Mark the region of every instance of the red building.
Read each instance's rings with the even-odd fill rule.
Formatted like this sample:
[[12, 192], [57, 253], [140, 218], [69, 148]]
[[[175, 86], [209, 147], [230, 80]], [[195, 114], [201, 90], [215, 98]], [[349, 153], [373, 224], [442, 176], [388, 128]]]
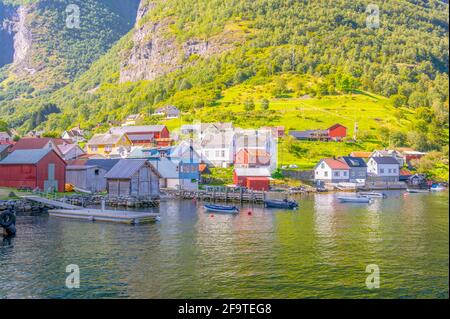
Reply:
[[269, 170], [265, 168], [235, 168], [233, 175], [233, 181], [236, 186], [245, 187], [251, 190], [260, 191], [268, 191], [270, 188], [270, 179], [271, 175]]
[[148, 125], [144, 126], [133, 126], [115, 127], [110, 129], [110, 134], [121, 134], [126, 133], [129, 138], [134, 145], [141, 146], [159, 146], [161, 147], [170, 146], [172, 141], [170, 138], [170, 133], [167, 127], [163, 125]]
[[64, 192], [65, 186], [65, 174], [66, 162], [53, 150], [47, 147], [46, 149], [30, 150], [17, 150], [13, 152], [0, 162], [0, 186], [13, 188], [26, 187], [34, 189], [37, 188], [44, 191], [52, 188], [60, 192]]
[[336, 124], [326, 130], [328, 131], [328, 136], [331, 140], [340, 141], [347, 136], [347, 128], [344, 126], [340, 124]]

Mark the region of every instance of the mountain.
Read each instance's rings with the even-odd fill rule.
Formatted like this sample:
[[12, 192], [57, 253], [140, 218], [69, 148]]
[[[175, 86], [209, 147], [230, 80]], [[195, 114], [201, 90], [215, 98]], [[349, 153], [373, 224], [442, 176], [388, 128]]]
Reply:
[[[185, 114], [183, 122], [199, 117], [205, 120], [230, 120], [249, 126], [256, 123], [287, 124], [292, 128], [303, 127], [308, 119], [299, 115], [295, 123], [282, 114], [290, 114], [280, 106], [276, 113], [252, 110], [252, 103], [258, 105], [266, 98], [272, 105], [292, 107], [299, 113], [307, 97], [311, 108], [332, 114], [324, 119], [311, 116], [309, 120], [321, 126], [320, 121], [338, 122], [365, 116], [363, 111], [350, 115], [345, 108], [347, 98], [357, 102], [361, 109], [387, 105], [386, 116], [361, 118], [367, 139], [385, 141], [386, 132], [403, 134], [398, 143], [416, 146], [425, 150], [438, 150], [447, 145], [448, 129], [448, 1], [405, 0], [375, 1], [379, 9], [379, 27], [371, 27], [377, 12], [361, 0], [314, 1], [290, 0], [195, 0], [90, 1], [34, 1], [26, 5], [7, 5], [5, 12], [16, 11], [15, 28], [20, 30], [21, 21], [25, 21], [26, 29], [33, 38], [24, 63], [16, 61], [0, 70], [0, 116], [23, 133], [36, 127], [59, 132], [76, 123], [82, 123], [89, 131], [105, 130], [107, 120], [120, 120], [130, 113], [140, 112], [146, 115], [146, 123], [160, 121], [149, 115], [158, 107], [169, 103], [178, 106]], [[77, 33], [62, 26], [64, 9], [71, 2], [80, 6], [84, 23]], [[17, 31], [13, 43], [24, 42], [14, 53], [15, 57], [27, 47], [26, 34]], [[330, 113], [325, 101], [345, 106]], [[24, 11], [35, 19], [33, 23], [20, 18]], [[1, 55], [3, 61], [11, 60], [11, 48]]]

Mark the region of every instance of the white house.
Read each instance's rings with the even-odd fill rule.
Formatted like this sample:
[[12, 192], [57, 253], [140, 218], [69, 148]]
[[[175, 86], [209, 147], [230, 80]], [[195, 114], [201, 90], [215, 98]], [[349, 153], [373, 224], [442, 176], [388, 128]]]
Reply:
[[332, 183], [349, 182], [350, 178], [350, 168], [345, 161], [338, 160], [336, 159], [328, 158], [326, 159], [322, 159], [316, 166], [314, 170], [314, 177], [315, 181], [322, 181], [328, 183]]
[[170, 119], [179, 118], [180, 114], [180, 113], [179, 109], [175, 106], [171, 105], [168, 105], [157, 109], [153, 114], [155, 116], [163, 116], [167, 119]]
[[62, 156], [64, 160], [71, 160], [85, 154], [85, 153], [78, 144], [63, 144], [58, 146], [59, 149]]
[[400, 167], [399, 163], [397, 159], [393, 157], [371, 157], [367, 163], [368, 169], [368, 175], [372, 178], [379, 181], [388, 182], [398, 182], [400, 174]]
[[65, 139], [70, 140], [75, 143], [83, 142], [85, 141], [84, 132], [80, 127], [81, 126], [77, 126], [77, 127], [70, 129], [66, 131], [62, 134], [62, 138]]
[[401, 167], [403, 167], [405, 163], [404, 156], [401, 152], [394, 150], [376, 150], [372, 153], [371, 157], [391, 157], [396, 159], [400, 166]]
[[230, 125], [202, 124], [203, 130], [196, 136], [195, 143], [195, 147], [203, 162], [218, 167], [228, 167], [234, 163], [235, 148], [234, 143], [235, 133], [230, 122]]

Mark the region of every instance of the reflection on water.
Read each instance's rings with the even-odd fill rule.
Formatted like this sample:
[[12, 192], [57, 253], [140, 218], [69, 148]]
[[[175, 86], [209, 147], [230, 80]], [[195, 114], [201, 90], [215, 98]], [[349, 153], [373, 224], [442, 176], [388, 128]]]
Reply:
[[[244, 206], [238, 216], [205, 213], [201, 204], [191, 201], [171, 201], [162, 203], [159, 209], [162, 216], [160, 223], [132, 227], [124, 225], [71, 221], [45, 216], [18, 216], [18, 236], [0, 245], [0, 297], [7, 298], [111, 298], [118, 297], [141, 298], [344, 298], [448, 298], [449, 251], [448, 246], [448, 193], [404, 195], [400, 192], [389, 192], [389, 199], [378, 199], [371, 205], [338, 203], [336, 194], [321, 194], [300, 198], [301, 204], [298, 211], [283, 211]], [[77, 290], [65, 289], [65, 267], [70, 264], [79, 264], [81, 275], [81, 287]], [[365, 285], [367, 264], [377, 264], [381, 271], [381, 289], [369, 291]]]

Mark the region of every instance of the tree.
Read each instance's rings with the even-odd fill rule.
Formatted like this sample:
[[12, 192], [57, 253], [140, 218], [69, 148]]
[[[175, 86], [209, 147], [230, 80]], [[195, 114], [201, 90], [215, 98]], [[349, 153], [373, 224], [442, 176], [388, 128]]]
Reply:
[[393, 105], [393, 106], [397, 108], [405, 106], [407, 104], [407, 100], [406, 96], [399, 94], [394, 94], [396, 95], [392, 95], [391, 98], [390, 98]]
[[270, 102], [269, 100], [265, 98], [265, 99], [262, 100], [261, 105], [261, 109], [264, 110], [268, 110], [270, 106]]
[[253, 111], [255, 108], [255, 104], [253, 100], [254, 99], [248, 98], [244, 103], [244, 109], [247, 111]]

